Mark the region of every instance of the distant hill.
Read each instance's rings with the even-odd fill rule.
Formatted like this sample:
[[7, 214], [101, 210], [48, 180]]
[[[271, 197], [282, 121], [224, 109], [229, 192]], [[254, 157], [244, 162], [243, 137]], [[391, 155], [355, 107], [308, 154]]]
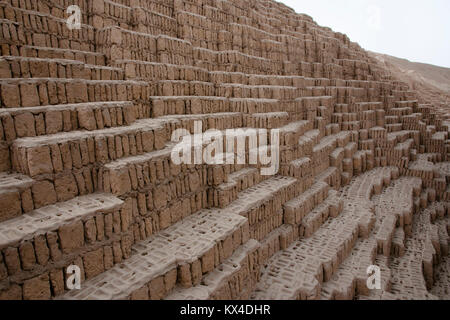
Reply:
[[368, 52], [381, 63], [385, 65], [393, 74], [393, 75], [401, 80], [407, 82], [415, 90], [422, 94], [423, 97], [428, 99], [432, 102], [438, 104], [450, 104], [450, 68], [448, 68], [422, 63], [412, 62], [408, 60], [378, 53]]

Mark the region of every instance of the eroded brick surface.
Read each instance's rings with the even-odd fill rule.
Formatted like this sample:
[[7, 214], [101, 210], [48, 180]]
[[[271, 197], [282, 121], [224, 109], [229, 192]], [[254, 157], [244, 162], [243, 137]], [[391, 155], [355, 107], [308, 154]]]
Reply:
[[[344, 35], [318, 25], [311, 18], [272, 1], [77, 0], [82, 12], [82, 29], [70, 31], [66, 26], [65, 1], [6, 1], [0, 4], [0, 32], [2, 40], [0, 63], [0, 299], [399, 299], [448, 299], [448, 261], [450, 181], [449, 107], [444, 103], [433, 105], [403, 82], [396, 80], [385, 66]], [[178, 128], [192, 134], [214, 129], [223, 133], [235, 129], [279, 129], [279, 170], [272, 176], [262, 175], [262, 164], [228, 162], [238, 151], [224, 147], [223, 154], [227, 164], [174, 164], [172, 135]], [[382, 289], [368, 290], [366, 267], [376, 264], [381, 268]], [[68, 266], [79, 266], [82, 290], [70, 291], [66, 285]], [[245, 150], [246, 161], [259, 150]], [[243, 133], [234, 133], [233, 138], [242, 138]]]

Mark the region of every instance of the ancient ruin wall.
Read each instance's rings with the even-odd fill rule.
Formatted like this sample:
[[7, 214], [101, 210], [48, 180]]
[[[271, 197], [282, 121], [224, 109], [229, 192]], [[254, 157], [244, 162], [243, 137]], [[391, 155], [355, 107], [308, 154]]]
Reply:
[[[392, 79], [389, 71], [344, 35], [318, 25], [310, 18], [273, 1], [205, 0], [1, 0], [0, 11], [0, 299], [344, 299], [449, 298], [449, 274], [448, 245], [450, 186], [448, 105], [435, 110], [432, 104], [422, 104], [406, 84]], [[262, 161], [249, 163], [256, 150], [246, 148], [242, 163], [236, 162], [236, 150], [222, 149], [227, 164], [204, 162], [175, 164], [173, 132], [200, 133], [215, 129], [220, 133], [239, 128], [267, 129], [272, 143], [277, 140], [277, 169], [274, 175], [265, 175]], [[382, 274], [382, 288], [370, 291], [366, 284], [368, 266], [380, 266]], [[68, 28], [66, 9], [75, 4], [80, 11], [80, 28]], [[80, 271], [81, 289], [73, 291], [69, 279], [76, 267]], [[234, 139], [244, 133], [234, 130]]]

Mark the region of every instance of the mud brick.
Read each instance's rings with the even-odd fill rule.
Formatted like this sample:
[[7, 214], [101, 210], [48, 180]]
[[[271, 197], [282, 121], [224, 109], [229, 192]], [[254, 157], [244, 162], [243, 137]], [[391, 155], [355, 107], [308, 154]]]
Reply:
[[23, 296], [24, 300], [43, 300], [50, 299], [51, 296], [49, 275], [42, 275], [35, 278], [25, 281], [23, 285]]
[[86, 279], [92, 278], [101, 273], [105, 271], [104, 262], [104, 255], [103, 248], [100, 248], [96, 250], [88, 253], [83, 256], [84, 269], [86, 277]]
[[32, 113], [26, 112], [28, 113], [23, 113], [18, 115], [14, 117], [15, 123], [16, 132], [18, 137], [27, 137], [36, 136], [35, 122], [34, 117]]
[[38, 92], [37, 85], [36, 83], [24, 83], [20, 85], [21, 103], [23, 107], [29, 107], [38, 106], [40, 105], [40, 101]]
[[46, 146], [31, 148], [27, 150], [27, 162], [30, 172], [30, 176], [36, 176], [41, 174], [52, 173], [53, 171], [52, 163], [50, 155], [50, 148]]
[[74, 223], [67, 225], [61, 227], [58, 232], [60, 243], [61, 248], [64, 254], [67, 254], [75, 251], [85, 245], [83, 222], [74, 222]]
[[51, 290], [53, 294], [53, 295], [58, 296], [64, 293], [65, 284], [64, 281], [64, 273], [63, 269], [59, 269], [55, 270], [52, 270], [49, 275], [50, 276], [50, 280]]
[[202, 258], [202, 270], [203, 274], [207, 273], [213, 270], [214, 268], [214, 248], [211, 248]]
[[36, 258], [34, 249], [33, 244], [29, 242], [24, 242], [19, 248], [20, 257], [23, 270], [27, 271], [28, 270], [32, 270], [36, 264]]
[[53, 184], [49, 181], [44, 180], [35, 183], [32, 187], [32, 194], [35, 208], [40, 208], [57, 202], [57, 195]]
[[19, 90], [19, 86], [15, 84], [10, 84], [5, 83], [1, 84], [1, 90], [2, 102], [5, 107], [10, 108], [14, 108], [19, 107], [22, 105], [21, 98], [20, 100], [21, 95]]
[[34, 246], [36, 254], [36, 259], [37, 261], [40, 265], [45, 266], [48, 262], [50, 258], [50, 250], [48, 246], [47, 245], [47, 241], [45, 237], [46, 236], [41, 235], [37, 236], [34, 240]]
[[74, 177], [72, 174], [66, 174], [62, 176], [57, 178], [56, 178], [54, 183], [55, 185], [55, 190], [57, 195], [58, 201], [63, 202], [71, 199], [78, 195], [79, 191]]
[[0, 290], [0, 300], [22, 300], [22, 288], [18, 285], [14, 284], [16, 285], [12, 285], [8, 288], [3, 290]]
[[165, 286], [164, 282], [164, 278], [163, 276], [159, 276], [151, 281], [149, 285], [149, 289], [150, 297], [151, 300], [161, 300], [166, 294]]
[[19, 191], [15, 190], [5, 191], [0, 192], [0, 221], [4, 221], [13, 218], [22, 214], [20, 195]]
[[137, 290], [132, 293], [130, 299], [133, 300], [149, 300], [150, 296], [149, 295], [149, 290], [148, 286], [144, 286], [143, 288]]
[[4, 252], [4, 256], [5, 262], [8, 272], [9, 275], [14, 275], [21, 271], [21, 266], [18, 249], [16, 248], [8, 247]]

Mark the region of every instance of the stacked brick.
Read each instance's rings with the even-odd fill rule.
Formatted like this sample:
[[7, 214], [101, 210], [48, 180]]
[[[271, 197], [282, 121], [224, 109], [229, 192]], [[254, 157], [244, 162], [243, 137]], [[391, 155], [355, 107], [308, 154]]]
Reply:
[[[383, 260], [376, 252], [399, 257], [406, 253], [405, 238], [415, 232], [409, 211], [434, 201], [450, 200], [448, 156], [449, 149], [448, 123], [431, 106], [418, 103], [418, 98], [405, 83], [396, 81], [363, 50], [344, 35], [319, 26], [310, 18], [273, 1], [157, 0], [70, 0], [31, 1], [5, 0], [0, 7], [0, 299], [181, 299], [318, 298], [354, 297], [334, 290], [335, 273], [358, 274], [345, 290], [360, 282], [360, 266], [346, 256], [360, 257], [363, 262]], [[275, 176], [261, 175], [262, 164], [174, 164], [172, 133], [179, 128], [194, 134], [200, 121], [203, 130], [251, 129], [279, 129], [279, 170]], [[390, 196], [404, 198], [409, 212], [396, 212], [395, 218], [377, 212], [371, 200], [372, 193], [378, 193], [400, 174], [415, 177], [405, 190], [395, 183]], [[287, 275], [297, 277], [288, 291], [272, 282], [272, 269], [288, 265]], [[82, 290], [69, 290], [66, 281], [70, 264], [81, 268]], [[66, 7], [75, 4], [81, 9], [81, 30], [68, 29]], [[445, 251], [444, 228], [440, 227], [432, 232], [435, 250]], [[234, 159], [235, 154], [224, 147], [223, 156]], [[245, 150], [245, 159], [249, 159], [257, 150]], [[428, 266], [427, 279], [434, 269]]]

